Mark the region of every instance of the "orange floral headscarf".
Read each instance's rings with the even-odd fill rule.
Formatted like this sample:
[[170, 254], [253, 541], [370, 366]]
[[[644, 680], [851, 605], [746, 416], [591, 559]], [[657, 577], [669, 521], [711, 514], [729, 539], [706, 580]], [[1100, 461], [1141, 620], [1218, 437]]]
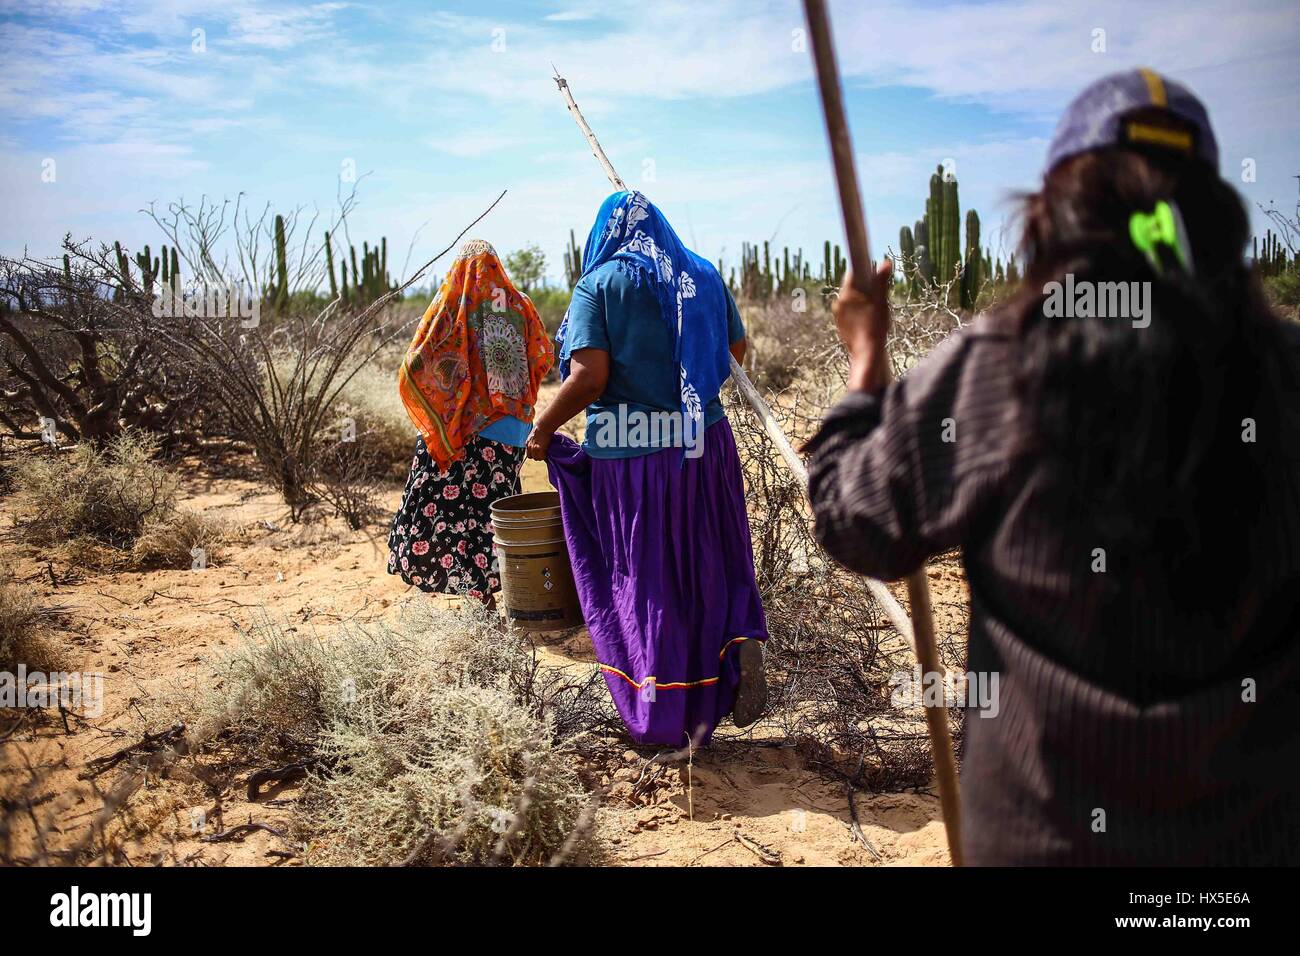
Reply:
[[531, 423], [540, 382], [554, 363], [553, 347], [532, 302], [512, 285], [491, 245], [476, 239], [464, 244], [430, 307], [425, 311], [398, 374], [398, 387], [408, 414], [422, 435], [431, 457], [442, 471], [463, 455], [466, 443], [484, 427], [507, 415]]

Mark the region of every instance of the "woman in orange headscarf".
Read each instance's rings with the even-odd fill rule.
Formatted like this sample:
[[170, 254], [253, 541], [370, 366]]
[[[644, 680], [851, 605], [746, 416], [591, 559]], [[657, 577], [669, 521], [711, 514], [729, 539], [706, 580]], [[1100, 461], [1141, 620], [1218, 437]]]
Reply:
[[530, 299], [512, 285], [490, 244], [475, 239], [463, 245], [437, 295], [423, 316], [398, 375], [398, 387], [409, 416], [420, 431], [403, 499], [390, 531], [388, 570], [425, 591], [464, 594], [490, 604], [500, 586], [491, 533], [490, 504], [520, 491], [519, 476], [540, 382], [554, 362], [551, 342]]

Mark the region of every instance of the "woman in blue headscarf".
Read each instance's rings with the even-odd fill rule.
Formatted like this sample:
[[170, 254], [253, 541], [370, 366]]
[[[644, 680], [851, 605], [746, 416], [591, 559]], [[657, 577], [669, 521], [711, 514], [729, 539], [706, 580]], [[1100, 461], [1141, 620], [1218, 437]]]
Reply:
[[[609, 690], [632, 737], [643, 744], [706, 744], [718, 722], [730, 712], [739, 727], [756, 721], [766, 700], [761, 647], [768, 633], [756, 583], [740, 461], [718, 396], [732, 357], [743, 359], [746, 336], [736, 305], [714, 266], [684, 247], [662, 214], [640, 192], [618, 192], [604, 202], [586, 244], [581, 277], [557, 337], [563, 385], [552, 404], [538, 417], [527, 447], [530, 458], [547, 459], [551, 481], [559, 489], [565, 531], [582, 608]], [[581, 447], [554, 431], [585, 407], [587, 415], [586, 437]]]

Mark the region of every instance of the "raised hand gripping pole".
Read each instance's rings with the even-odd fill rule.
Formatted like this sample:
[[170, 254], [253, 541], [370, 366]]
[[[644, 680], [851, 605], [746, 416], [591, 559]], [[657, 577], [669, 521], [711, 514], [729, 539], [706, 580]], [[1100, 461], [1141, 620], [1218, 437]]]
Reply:
[[[863, 294], [869, 294], [873, 278], [866, 225], [854, 160], [851, 139], [843, 107], [840, 81], [825, 0], [803, 0], [811, 45], [835, 172], [854, 285]], [[959, 793], [954, 754], [945, 706], [941, 703], [925, 709], [950, 854], [954, 867], [962, 864]], [[906, 582], [912, 614], [913, 643], [923, 677], [943, 672], [937, 649], [928, 584], [923, 567], [907, 577]]]

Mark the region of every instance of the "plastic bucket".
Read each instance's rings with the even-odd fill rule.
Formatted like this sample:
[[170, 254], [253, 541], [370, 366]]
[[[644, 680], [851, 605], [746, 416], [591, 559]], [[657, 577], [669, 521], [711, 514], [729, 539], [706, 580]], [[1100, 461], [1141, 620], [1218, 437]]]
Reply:
[[583, 623], [562, 526], [558, 492], [539, 492], [511, 496], [499, 500], [491, 506], [494, 541], [501, 578], [502, 600], [509, 624], [528, 631], [554, 631], [578, 626]]

